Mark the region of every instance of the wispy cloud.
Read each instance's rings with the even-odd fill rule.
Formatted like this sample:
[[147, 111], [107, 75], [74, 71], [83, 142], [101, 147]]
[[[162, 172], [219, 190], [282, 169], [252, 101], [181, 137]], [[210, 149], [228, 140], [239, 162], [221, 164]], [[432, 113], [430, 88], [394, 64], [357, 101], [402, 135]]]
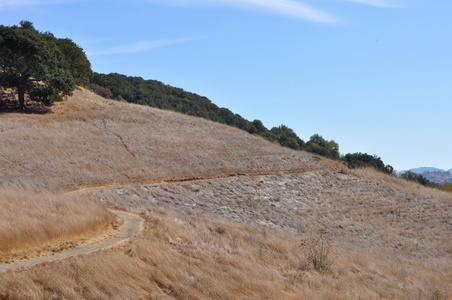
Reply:
[[66, 3], [70, 3], [86, 1], [87, 0], [1, 0], [0, 3], [0, 7], [13, 7], [30, 6], [49, 5]]
[[90, 56], [109, 55], [118, 54], [125, 54], [142, 53], [147, 52], [154, 49], [168, 46], [185, 42], [189, 41], [194, 39], [181, 39], [177, 40], [172, 40], [150, 41], [128, 44], [95, 51], [87, 51], [87, 54]]
[[393, 0], [343, 0], [343, 1], [356, 3], [361, 4], [363, 4], [377, 7], [392, 8], [399, 8], [402, 6], [398, 3], [401, 1]]
[[327, 13], [302, 3], [298, 1], [288, 0], [233, 0], [225, 1], [221, 0], [222, 3], [228, 3], [232, 5], [247, 7], [253, 7], [258, 8], [265, 9], [271, 12], [274, 12], [310, 21], [315, 22], [334, 22], [336, 21], [334, 17]]
[[336, 18], [330, 14], [326, 12], [308, 5], [297, 0], [149, 0], [151, 1], [180, 6], [210, 6], [214, 5], [233, 6], [248, 9], [255, 9], [267, 11], [271, 13], [275, 13], [313, 22], [328, 23], [336, 22]]

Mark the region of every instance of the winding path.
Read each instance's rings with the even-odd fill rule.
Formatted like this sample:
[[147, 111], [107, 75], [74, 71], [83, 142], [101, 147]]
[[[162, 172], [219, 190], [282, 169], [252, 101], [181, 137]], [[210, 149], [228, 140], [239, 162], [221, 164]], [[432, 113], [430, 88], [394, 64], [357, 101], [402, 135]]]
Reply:
[[125, 221], [124, 224], [114, 236], [100, 242], [94, 244], [66, 250], [58, 254], [48, 257], [39, 257], [27, 260], [15, 262], [10, 264], [0, 265], [0, 274], [10, 270], [14, 270], [26, 267], [30, 267], [35, 265], [64, 259], [94, 252], [112, 247], [132, 237], [141, 230], [143, 219], [137, 215], [121, 211], [112, 211], [112, 212]]
[[[143, 219], [137, 215], [127, 212], [110, 210], [119, 217], [125, 221], [121, 229], [115, 235], [95, 244], [69, 249], [49, 257], [39, 257], [3, 265], [0, 265], [0, 273], [45, 263], [69, 258], [94, 252], [112, 247], [134, 236], [141, 230]], [[322, 171], [323, 169], [305, 169], [301, 170], [277, 171], [237, 173], [235, 172], [223, 173], [211, 176], [188, 177], [176, 178], [167, 178], [165, 179], [140, 183], [133, 182], [127, 183], [118, 183], [103, 185], [95, 185], [80, 187], [68, 193], [75, 193], [87, 190], [99, 188], [112, 188], [121, 186], [138, 185], [142, 184], [153, 185], [159, 185], [167, 183], [176, 183], [201, 181], [222, 178], [242, 176], [272, 175], [279, 174], [293, 174], [317, 171]]]

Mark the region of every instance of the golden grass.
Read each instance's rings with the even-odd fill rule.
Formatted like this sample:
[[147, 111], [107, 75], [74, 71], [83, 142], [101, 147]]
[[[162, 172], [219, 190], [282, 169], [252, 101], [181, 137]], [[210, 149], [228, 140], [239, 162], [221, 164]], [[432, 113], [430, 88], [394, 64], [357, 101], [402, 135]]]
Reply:
[[66, 238], [74, 238], [83, 234], [104, 229], [112, 223], [114, 218], [105, 205], [82, 197], [63, 195], [57, 195], [49, 192], [41, 193], [32, 191], [2, 190], [0, 194], [0, 258], [10, 252]]
[[157, 209], [152, 209], [145, 212], [146, 221], [143, 233], [129, 242], [115, 249], [40, 266], [8, 274], [0, 274], [0, 299], [46, 299], [63, 297], [70, 299], [361, 299], [430, 299], [436, 290], [446, 294], [451, 294], [450, 280], [452, 273], [449, 262], [441, 268], [434, 267], [412, 260], [395, 258], [388, 253], [377, 253], [367, 249], [352, 251], [335, 247], [334, 251], [340, 254], [327, 274], [321, 274], [314, 270], [307, 259], [305, 245], [309, 237], [286, 232], [276, 232], [202, 218], [187, 217]]
[[0, 159], [0, 184], [7, 187], [26, 186], [30, 185], [55, 191], [60, 190], [66, 191], [76, 189], [82, 186], [104, 185], [114, 183], [138, 183], [156, 181], [165, 178], [205, 177], [231, 173], [260, 172], [326, 168], [324, 162], [315, 160], [310, 154], [277, 146], [261, 138], [235, 128], [198, 118], [191, 117], [177, 113], [107, 100], [85, 90], [76, 90], [73, 97], [52, 107], [53, 113], [42, 115], [7, 113], [0, 117], [0, 137], [2, 144]]

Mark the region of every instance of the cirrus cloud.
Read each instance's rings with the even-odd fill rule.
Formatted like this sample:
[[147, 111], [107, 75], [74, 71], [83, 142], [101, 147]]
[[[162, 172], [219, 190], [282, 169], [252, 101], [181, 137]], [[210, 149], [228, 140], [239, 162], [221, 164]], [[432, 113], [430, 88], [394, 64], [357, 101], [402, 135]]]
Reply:
[[292, 17], [312, 22], [325, 23], [332, 23], [337, 21], [335, 17], [325, 11], [318, 9], [296, 0], [147, 0], [153, 2], [157, 2], [168, 5], [173, 5], [186, 7], [193, 6], [232, 6], [245, 9], [258, 10], [263, 10], [269, 12]]
[[305, 20], [315, 22], [335, 22], [336, 20], [333, 16], [325, 12], [302, 3], [298, 1], [288, 0], [234, 0], [224, 1], [222, 0], [218, 2], [226, 3], [237, 6], [253, 8], [264, 9], [268, 11], [294, 17]]
[[123, 54], [127, 54], [142, 53], [147, 52], [154, 49], [168, 46], [185, 42], [193, 40], [194, 39], [181, 39], [177, 40], [168, 40], [150, 41], [140, 42], [122, 45], [104, 49], [93, 51], [89, 51], [86, 53], [90, 56], [108, 55]]
[[397, 3], [400, 1], [394, 0], [345, 0], [343, 1], [350, 2], [378, 7], [389, 8], [397, 8], [401, 7], [401, 5]]

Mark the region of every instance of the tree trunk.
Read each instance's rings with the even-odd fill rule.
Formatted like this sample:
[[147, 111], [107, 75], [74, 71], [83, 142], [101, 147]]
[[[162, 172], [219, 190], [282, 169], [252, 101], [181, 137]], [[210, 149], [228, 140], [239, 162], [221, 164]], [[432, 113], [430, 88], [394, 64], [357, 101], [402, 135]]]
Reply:
[[19, 103], [20, 107], [19, 105], [20, 110], [25, 110], [26, 108], [25, 103], [25, 99], [24, 90], [22, 88], [18, 88], [18, 93]]

